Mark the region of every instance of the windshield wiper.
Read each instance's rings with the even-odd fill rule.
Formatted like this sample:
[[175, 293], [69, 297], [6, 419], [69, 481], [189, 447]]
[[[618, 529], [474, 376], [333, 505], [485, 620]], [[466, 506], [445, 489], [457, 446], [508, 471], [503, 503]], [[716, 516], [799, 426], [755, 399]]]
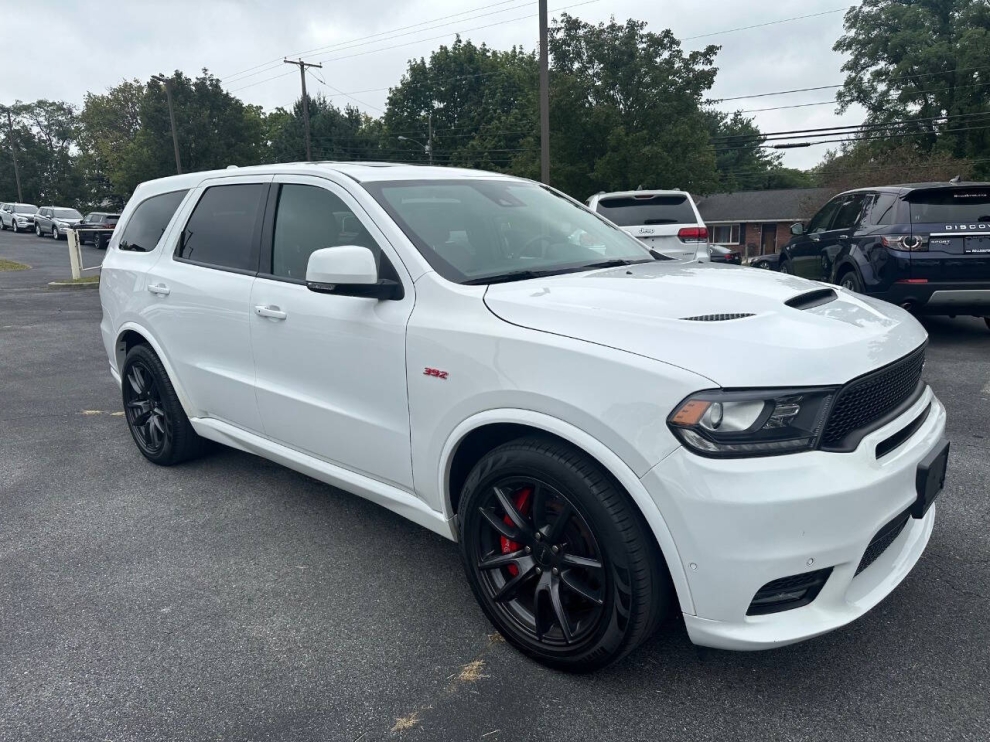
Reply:
[[611, 259], [607, 260], [588, 264], [581, 266], [579, 270], [603, 269], [606, 268], [621, 267], [650, 261], [626, 259]]
[[462, 285], [483, 285], [501, 283], [538, 278], [567, 272], [567, 269], [547, 270], [537, 270], [525, 269], [471, 279], [462, 282]]

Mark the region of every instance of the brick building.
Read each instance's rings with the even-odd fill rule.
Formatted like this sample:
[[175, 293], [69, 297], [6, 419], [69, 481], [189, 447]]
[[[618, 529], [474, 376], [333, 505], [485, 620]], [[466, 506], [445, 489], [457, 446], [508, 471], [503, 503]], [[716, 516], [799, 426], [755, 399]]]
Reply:
[[701, 198], [697, 203], [700, 214], [709, 230], [709, 238], [712, 243], [728, 246], [739, 246], [744, 258], [778, 252], [791, 237], [790, 226], [796, 222], [806, 223], [834, 192], [824, 188], [799, 188], [792, 189], [752, 191], [718, 194]]

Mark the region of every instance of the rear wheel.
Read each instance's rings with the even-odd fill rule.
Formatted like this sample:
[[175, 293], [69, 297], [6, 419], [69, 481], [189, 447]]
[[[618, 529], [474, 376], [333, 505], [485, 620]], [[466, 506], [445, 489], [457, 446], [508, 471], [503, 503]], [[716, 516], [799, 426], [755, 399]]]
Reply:
[[180, 403], [161, 361], [149, 346], [143, 344], [134, 346], [127, 354], [122, 369], [122, 396], [126, 421], [137, 446], [146, 458], [156, 464], [170, 466], [192, 458], [203, 452], [206, 442], [195, 433]]
[[855, 270], [849, 269], [839, 277], [839, 285], [844, 288], [855, 293], [863, 293], [863, 285], [858, 275]]
[[573, 672], [589, 672], [618, 660], [651, 635], [666, 613], [672, 592], [660, 551], [628, 496], [588, 457], [563, 443], [535, 437], [510, 442], [488, 453], [473, 469], [464, 487], [459, 514], [461, 552], [468, 579], [483, 611], [510, 644], [542, 664]]

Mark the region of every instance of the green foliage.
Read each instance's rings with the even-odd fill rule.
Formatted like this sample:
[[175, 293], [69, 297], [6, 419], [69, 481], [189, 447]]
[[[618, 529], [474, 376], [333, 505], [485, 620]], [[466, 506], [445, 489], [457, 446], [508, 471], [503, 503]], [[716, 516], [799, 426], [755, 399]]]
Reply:
[[874, 147], [862, 146], [850, 148], [843, 152], [829, 151], [821, 163], [813, 169], [811, 173], [817, 184], [837, 192], [854, 188], [910, 182], [947, 181], [956, 176], [968, 179], [973, 175], [973, 167], [967, 160], [956, 158], [945, 152], [922, 152], [913, 143], [901, 143], [897, 146], [880, 149]]
[[[351, 106], [339, 110], [323, 95], [309, 96], [309, 110], [313, 160], [358, 160], [379, 159], [378, 146], [380, 138], [380, 123]], [[291, 113], [280, 107], [264, 119], [269, 162], [290, 162], [306, 160], [304, 119], [301, 97], [295, 104]]]
[[[879, 138], [868, 146], [873, 151], [896, 148], [909, 141], [921, 153], [940, 152], [956, 158], [979, 160], [976, 171], [985, 175], [990, 172], [990, 5], [986, 0], [864, 0], [845, 14], [845, 33], [833, 47], [850, 57], [843, 67], [848, 76], [837, 97], [843, 110], [855, 102], [868, 109], [867, 123], [881, 125], [912, 118], [950, 117], [948, 122], [936, 123], [922, 120], [908, 126], [874, 129], [869, 136]], [[908, 135], [882, 139], [887, 134]]]

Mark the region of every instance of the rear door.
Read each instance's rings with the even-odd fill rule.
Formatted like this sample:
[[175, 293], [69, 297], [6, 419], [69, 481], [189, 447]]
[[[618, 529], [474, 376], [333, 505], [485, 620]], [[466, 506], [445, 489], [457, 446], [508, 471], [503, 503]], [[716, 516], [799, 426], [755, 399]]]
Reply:
[[927, 250], [911, 251], [912, 278], [933, 281], [973, 281], [990, 279], [990, 185], [948, 188], [922, 189], [911, 192], [906, 198], [910, 218], [912, 237], [927, 238]]
[[665, 194], [647, 194], [642, 195], [601, 197], [596, 208], [597, 212], [630, 234], [667, 257], [680, 260], [691, 260], [697, 253], [700, 245], [708, 242], [707, 231], [687, 193]]

